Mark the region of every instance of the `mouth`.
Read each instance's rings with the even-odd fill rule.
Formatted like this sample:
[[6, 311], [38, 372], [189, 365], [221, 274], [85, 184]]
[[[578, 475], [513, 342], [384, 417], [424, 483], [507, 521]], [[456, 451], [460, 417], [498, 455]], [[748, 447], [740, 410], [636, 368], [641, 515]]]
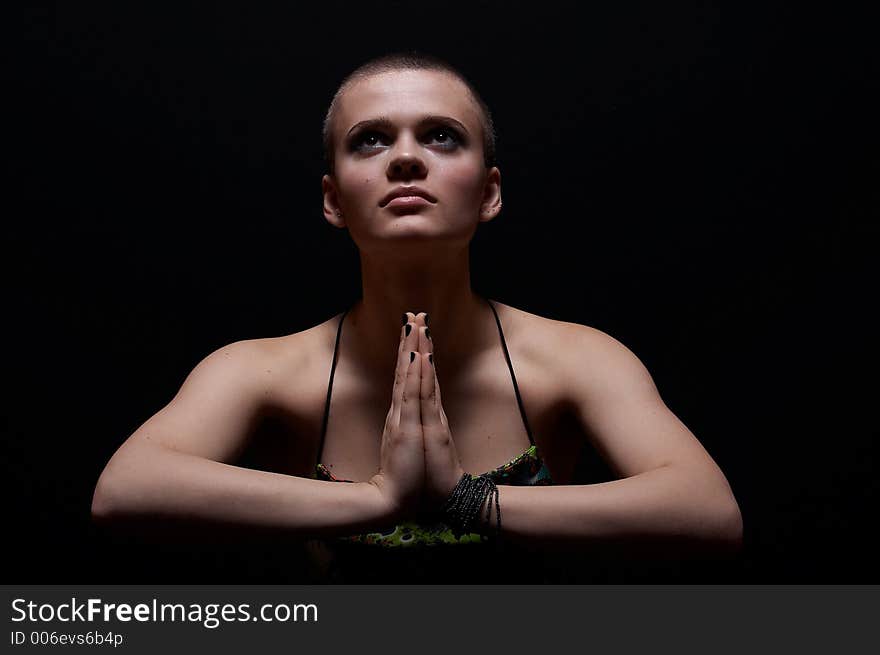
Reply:
[[413, 186], [408, 186], [404, 187], [399, 187], [385, 196], [380, 203], [380, 207], [412, 207], [425, 206], [436, 203], [436, 199], [429, 193], [423, 189]]
[[432, 205], [427, 199], [419, 196], [401, 196], [394, 198], [385, 205], [386, 208], [414, 208]]

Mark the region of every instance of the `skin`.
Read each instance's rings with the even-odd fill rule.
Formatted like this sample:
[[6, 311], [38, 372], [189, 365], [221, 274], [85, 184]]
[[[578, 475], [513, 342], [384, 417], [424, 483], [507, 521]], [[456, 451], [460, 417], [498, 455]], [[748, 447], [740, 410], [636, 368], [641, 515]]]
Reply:
[[[473, 341], [463, 336], [472, 329], [475, 299], [471, 293], [467, 265], [468, 247], [479, 222], [494, 219], [501, 207], [499, 168], [485, 169], [478, 106], [460, 81], [445, 73], [433, 71], [401, 71], [372, 76], [355, 84], [342, 95], [334, 122], [335, 172], [322, 178], [325, 218], [335, 226], [348, 229], [360, 252], [366, 297], [352, 311], [352, 321], [367, 339], [358, 361], [368, 360], [373, 335], [380, 340], [388, 317], [410, 301], [444, 316], [444, 322], [435, 328], [449, 343], [462, 344], [458, 351], [450, 349], [448, 360], [457, 363], [473, 357]], [[428, 498], [445, 500], [463, 472], [441, 404], [421, 420], [427, 469], [423, 492]], [[395, 188], [414, 185], [429, 193], [432, 201], [415, 207], [383, 206], [383, 199]], [[426, 357], [432, 351], [429, 339], [420, 344], [420, 370], [426, 373], [435, 370]], [[439, 392], [436, 376], [431, 375], [426, 383]], [[431, 445], [438, 442], [448, 445], [444, 452]]]
[[[269, 529], [300, 536], [329, 536], [371, 531], [443, 502], [463, 472], [485, 472], [519, 455], [528, 445], [491, 310], [470, 288], [467, 247], [479, 223], [496, 218], [501, 208], [500, 171], [484, 167], [478, 108], [460, 80], [439, 71], [397, 71], [357, 81], [342, 94], [334, 124], [335, 172], [322, 178], [324, 219], [351, 234], [361, 254], [363, 296], [345, 318], [322, 462], [349, 485], [310, 479], [316, 460], [327, 382], [339, 315], [306, 331], [282, 337], [235, 342], [209, 355], [194, 369], [175, 398], [126, 440], [98, 480], [92, 511], [97, 521], [157, 524], [157, 519]], [[739, 548], [743, 521], [726, 478], [695, 436], [664, 404], [646, 368], [622, 343], [591, 327], [547, 319], [496, 302], [524, 404], [540, 450], [556, 484], [548, 487], [499, 487], [505, 537], [527, 543], [574, 545], [676, 544], [706, 551]], [[597, 484], [573, 484], [574, 460], [586, 442], [597, 451], [619, 479]], [[402, 185], [416, 185], [431, 193], [431, 203], [407, 207], [381, 206], [386, 193]], [[449, 122], [426, 121], [426, 116], [453, 118], [461, 138], [452, 143]], [[382, 116], [387, 121], [367, 134], [350, 130]], [[246, 468], [236, 465], [247, 450], [259, 465]], [[275, 428], [261, 427], [270, 418]]]
[[[486, 307], [471, 293], [468, 260], [468, 245], [479, 223], [493, 219], [501, 209], [500, 173], [497, 167], [487, 170], [483, 162], [481, 128], [476, 106], [463, 84], [451, 76], [433, 71], [404, 71], [375, 76], [358, 82], [341, 97], [335, 123], [335, 175], [322, 178], [325, 218], [334, 226], [347, 229], [360, 250], [364, 297], [352, 311], [352, 323], [357, 324], [358, 336], [354, 358], [364, 365], [365, 373], [390, 372], [385, 352], [392, 350], [402, 311], [419, 311], [445, 318], [434, 325], [434, 339], [443, 337], [445, 357], [458, 363], [471, 359], [493, 336], [480, 319]], [[400, 211], [378, 206], [388, 191], [403, 185], [417, 185], [438, 199], [430, 207]], [[351, 128], [364, 121], [385, 116], [393, 118], [393, 129], [384, 129], [381, 138], [367, 138], [358, 151], [350, 152], [346, 138]], [[426, 115], [453, 118], [466, 130], [466, 143], [453, 148], [440, 142], [439, 123], [419, 123]], [[374, 348], [376, 343], [387, 343], [387, 349]]]

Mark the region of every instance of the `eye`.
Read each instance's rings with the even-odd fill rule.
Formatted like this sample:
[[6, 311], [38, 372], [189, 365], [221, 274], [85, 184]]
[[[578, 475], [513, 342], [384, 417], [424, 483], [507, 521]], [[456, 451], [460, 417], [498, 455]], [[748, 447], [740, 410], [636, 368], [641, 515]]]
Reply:
[[361, 151], [370, 150], [386, 144], [386, 137], [381, 133], [374, 131], [364, 131], [354, 136], [349, 144], [352, 151]]
[[428, 141], [436, 145], [442, 146], [447, 149], [452, 149], [462, 144], [462, 139], [454, 129], [446, 127], [432, 129], [427, 135]]

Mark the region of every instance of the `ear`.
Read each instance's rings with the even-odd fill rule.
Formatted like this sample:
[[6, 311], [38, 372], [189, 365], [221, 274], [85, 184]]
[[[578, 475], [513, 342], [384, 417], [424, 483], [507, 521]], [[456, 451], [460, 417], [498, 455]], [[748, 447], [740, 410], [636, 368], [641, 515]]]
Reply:
[[338, 202], [338, 195], [333, 177], [325, 174], [322, 179], [323, 207], [323, 213], [326, 220], [335, 227], [340, 228], [345, 228], [346, 226], [343, 213]]
[[502, 203], [501, 199], [500, 170], [496, 167], [492, 167], [487, 173], [482, 203], [480, 209], [480, 222], [488, 222], [495, 218], [500, 211]]

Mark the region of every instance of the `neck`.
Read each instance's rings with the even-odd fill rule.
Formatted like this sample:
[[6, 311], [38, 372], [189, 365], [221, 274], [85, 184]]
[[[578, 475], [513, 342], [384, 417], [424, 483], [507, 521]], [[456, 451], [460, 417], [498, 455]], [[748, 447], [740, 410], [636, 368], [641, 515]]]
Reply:
[[374, 258], [361, 253], [362, 299], [353, 306], [346, 320], [347, 349], [351, 349], [355, 359], [371, 372], [380, 373], [393, 372], [403, 313], [428, 313], [431, 337], [435, 347], [434, 358], [439, 370], [452, 374], [470, 358], [497, 340], [492, 312], [483, 298], [473, 292], [470, 286], [469, 254], [467, 248], [454, 252], [447, 251], [431, 256], [422, 255], [403, 259]]

